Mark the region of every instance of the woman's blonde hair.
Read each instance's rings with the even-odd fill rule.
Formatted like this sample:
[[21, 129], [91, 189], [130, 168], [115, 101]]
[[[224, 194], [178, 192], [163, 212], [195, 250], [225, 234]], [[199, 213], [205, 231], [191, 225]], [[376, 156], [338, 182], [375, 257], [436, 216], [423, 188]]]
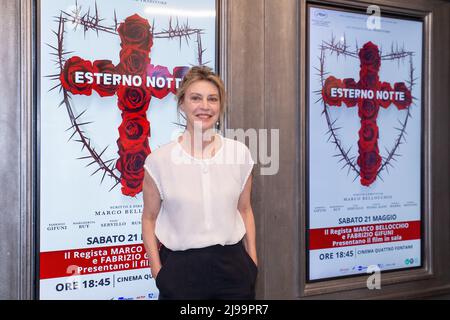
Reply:
[[184, 100], [187, 88], [195, 82], [200, 81], [207, 81], [213, 84], [217, 87], [219, 93], [220, 109], [220, 117], [222, 117], [225, 111], [226, 96], [224, 83], [219, 76], [212, 71], [212, 69], [206, 66], [193, 66], [187, 73], [184, 77], [181, 83], [176, 95], [177, 101], [177, 106], [178, 112]]

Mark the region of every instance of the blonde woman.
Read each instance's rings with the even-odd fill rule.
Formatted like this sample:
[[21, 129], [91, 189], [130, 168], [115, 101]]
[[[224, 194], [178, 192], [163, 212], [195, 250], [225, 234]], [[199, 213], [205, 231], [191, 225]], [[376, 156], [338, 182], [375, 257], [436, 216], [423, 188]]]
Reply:
[[193, 67], [185, 76], [177, 93], [178, 109], [183, 112], [187, 121], [186, 131], [175, 140], [162, 146], [149, 155], [145, 162], [144, 192], [144, 209], [142, 217], [142, 229], [145, 248], [149, 256], [152, 275], [160, 292], [159, 299], [243, 299], [250, 300], [255, 298], [255, 283], [258, 271], [256, 250], [255, 223], [250, 199], [252, 183], [251, 173], [254, 163], [249, 150], [243, 143], [224, 137], [214, 130], [216, 123], [224, 112], [225, 104], [225, 93], [223, 81], [207, 67]]

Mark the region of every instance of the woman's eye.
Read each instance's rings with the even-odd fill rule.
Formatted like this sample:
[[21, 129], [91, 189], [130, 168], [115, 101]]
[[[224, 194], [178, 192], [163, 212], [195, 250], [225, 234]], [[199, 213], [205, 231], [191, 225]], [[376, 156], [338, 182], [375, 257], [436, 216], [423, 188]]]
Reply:
[[190, 100], [197, 101], [201, 100], [200, 97], [196, 96], [195, 96], [190, 98], [192, 99]]
[[210, 100], [208, 101], [214, 102], [218, 102], [219, 99], [216, 97], [212, 97], [208, 99]]

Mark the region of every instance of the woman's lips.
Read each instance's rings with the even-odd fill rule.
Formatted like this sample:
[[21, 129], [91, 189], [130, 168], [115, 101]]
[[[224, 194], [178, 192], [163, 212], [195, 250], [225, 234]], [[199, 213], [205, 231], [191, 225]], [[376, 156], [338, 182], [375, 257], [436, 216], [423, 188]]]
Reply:
[[195, 117], [197, 117], [203, 120], [205, 120], [210, 118], [213, 116], [206, 114], [200, 114]]

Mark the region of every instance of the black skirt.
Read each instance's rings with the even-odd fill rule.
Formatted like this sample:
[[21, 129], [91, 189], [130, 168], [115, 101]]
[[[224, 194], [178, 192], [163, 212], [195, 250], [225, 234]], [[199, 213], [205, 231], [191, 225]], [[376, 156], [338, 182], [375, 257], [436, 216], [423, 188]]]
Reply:
[[184, 251], [173, 251], [161, 245], [160, 254], [162, 266], [155, 280], [159, 291], [159, 300], [214, 300], [218, 299], [235, 300], [255, 300], [255, 285], [258, 269], [251, 257], [246, 253], [242, 240], [236, 244], [223, 246], [218, 245], [197, 249], [191, 249]]

